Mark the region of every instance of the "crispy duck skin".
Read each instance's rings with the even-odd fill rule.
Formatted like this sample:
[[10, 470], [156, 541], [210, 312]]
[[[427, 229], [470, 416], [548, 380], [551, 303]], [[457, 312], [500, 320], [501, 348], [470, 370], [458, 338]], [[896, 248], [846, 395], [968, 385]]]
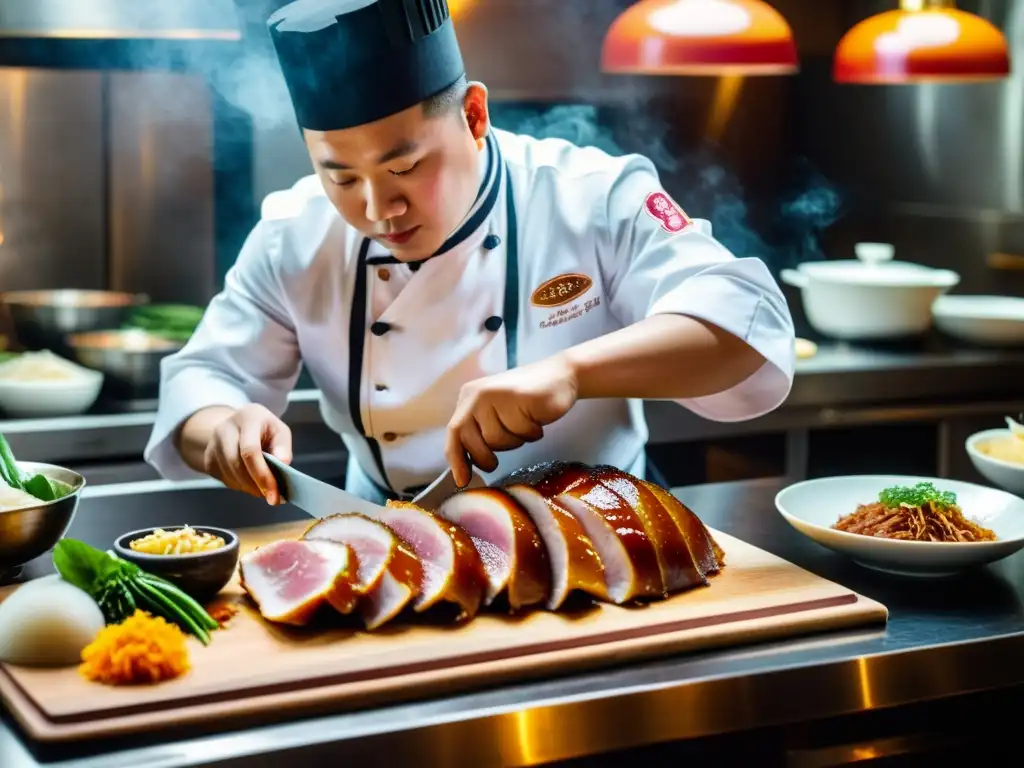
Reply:
[[420, 561], [423, 567], [423, 577], [419, 594], [413, 601], [413, 608], [422, 613], [440, 602], [448, 602], [460, 607], [459, 620], [467, 620], [475, 616], [481, 606], [488, 582], [482, 561], [469, 536], [463, 530], [433, 513], [408, 502], [390, 500], [375, 518], [392, 530]]
[[656, 550], [636, 509], [618, 494], [600, 481], [592, 468], [582, 464], [565, 462], [545, 462], [518, 471], [509, 477], [534, 488], [544, 497], [561, 505], [578, 520], [595, 546], [603, 564], [605, 581], [610, 600], [620, 604], [640, 598], [665, 596], [665, 588]]
[[279, 540], [257, 548], [243, 556], [239, 563], [239, 577], [242, 588], [255, 602], [262, 616], [272, 622], [300, 626], [308, 624], [320, 608], [328, 603], [344, 613], [350, 612], [356, 605], [358, 593], [355, 584], [358, 563], [351, 549], [345, 545], [323, 541]]
[[682, 531], [662, 502], [640, 479], [614, 467], [603, 465], [594, 468], [594, 475], [606, 486], [623, 498], [637, 513], [650, 539], [654, 544], [658, 564], [667, 594], [706, 584], [706, 577], [695, 561]]
[[356, 582], [360, 594], [359, 611], [368, 629], [375, 629], [398, 615], [408, 603], [418, 595], [422, 581], [422, 566], [416, 557], [387, 526], [358, 513], [345, 513], [325, 517], [312, 524], [303, 535], [303, 540], [325, 540], [347, 545], [355, 552], [359, 565]]
[[537, 527], [523, 508], [509, 493], [497, 488], [476, 488], [457, 493], [445, 501], [437, 510], [438, 514], [462, 528], [471, 538], [480, 555], [488, 576], [489, 584], [484, 603], [488, 606], [503, 591], [507, 592], [509, 607], [514, 611], [524, 606], [545, 602], [551, 593], [551, 568], [546, 550]]
[[724, 565], [724, 554], [714, 541], [701, 520], [688, 508], [667, 490], [647, 481], [642, 481], [645, 486], [659, 499], [664, 507], [671, 515], [682, 532], [696, 565], [704, 577], [718, 572]]
[[557, 610], [571, 593], [579, 591], [599, 600], [609, 601], [609, 597], [604, 578], [604, 567], [595, 547], [579, 522], [571, 513], [559, 504], [546, 498], [538, 491], [529, 485], [512, 481], [502, 486], [522, 507], [537, 528], [545, 548], [550, 566], [550, 592], [545, 606], [550, 610]]

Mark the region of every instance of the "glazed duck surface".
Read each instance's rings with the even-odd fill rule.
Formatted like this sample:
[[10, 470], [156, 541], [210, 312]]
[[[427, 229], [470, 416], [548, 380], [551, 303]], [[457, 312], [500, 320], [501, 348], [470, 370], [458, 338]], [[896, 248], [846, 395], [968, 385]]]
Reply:
[[596, 547], [578, 520], [560, 504], [548, 498], [533, 486], [512, 480], [501, 488], [520, 504], [537, 528], [546, 550], [551, 571], [551, 587], [546, 607], [551, 610], [557, 610], [573, 591], [580, 591], [600, 600], [610, 600], [604, 574], [605, 568]]
[[422, 563], [422, 579], [419, 594], [414, 598], [413, 608], [421, 613], [440, 602], [452, 603], [460, 608], [460, 618], [470, 618], [476, 614], [482, 604], [488, 580], [481, 558], [467, 533], [434, 513], [406, 502], [389, 501], [375, 519], [394, 531]]
[[358, 564], [356, 585], [360, 594], [359, 609], [368, 629], [373, 629], [395, 617], [419, 594], [423, 577], [422, 565], [416, 555], [385, 525], [358, 513], [348, 513], [330, 516], [315, 523], [303, 534], [303, 540], [322, 540], [347, 545], [355, 553]]
[[620, 496], [601, 482], [592, 469], [582, 464], [551, 462], [530, 467], [511, 474], [508, 479], [513, 484], [530, 486], [546, 499], [559, 505], [575, 517], [591, 540], [604, 566], [604, 577], [609, 599], [616, 603], [624, 603], [639, 597], [663, 596], [665, 590], [654, 545], [649, 537], [638, 512]]
[[637, 512], [647, 534], [653, 544], [659, 570], [667, 594], [706, 583], [705, 572], [695, 562], [683, 532], [661, 499], [639, 479], [613, 467], [600, 466], [595, 468], [594, 474], [602, 484], [612, 490]]
[[551, 569], [546, 549], [536, 526], [522, 506], [509, 494], [498, 489], [478, 488], [457, 493], [442, 504], [438, 511], [439, 515], [463, 529], [470, 537], [481, 557], [489, 582], [484, 605], [490, 605], [497, 596], [506, 590], [510, 608], [515, 609], [547, 601], [551, 590]]
[[[408, 606], [421, 613], [445, 602], [458, 607], [458, 619], [466, 622], [504, 593], [511, 612], [533, 607], [559, 610], [572, 593], [581, 593], [599, 602], [616, 603], [657, 600], [704, 585], [725, 566], [724, 554], [698, 516], [665, 489], [610, 466], [592, 466], [569, 462], [547, 462], [518, 470], [491, 487], [456, 492], [433, 513], [409, 503], [390, 501], [375, 514], [340, 513], [315, 522], [298, 541], [279, 541], [244, 556], [240, 567], [243, 584], [267, 620], [304, 624], [324, 603], [345, 614], [357, 606], [369, 630], [391, 622]], [[289, 567], [306, 575], [290, 575]]]

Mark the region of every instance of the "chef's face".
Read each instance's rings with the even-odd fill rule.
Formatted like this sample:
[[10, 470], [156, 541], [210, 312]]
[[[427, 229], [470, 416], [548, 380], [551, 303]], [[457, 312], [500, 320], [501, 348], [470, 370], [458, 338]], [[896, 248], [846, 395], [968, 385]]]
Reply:
[[426, 111], [422, 104], [371, 124], [331, 132], [304, 131], [307, 147], [329, 198], [348, 224], [377, 240], [402, 261], [413, 261], [434, 254], [460, 223], [474, 201], [480, 183], [478, 166], [484, 137], [488, 129], [487, 92], [481, 84], [470, 83], [464, 98], [437, 113]]

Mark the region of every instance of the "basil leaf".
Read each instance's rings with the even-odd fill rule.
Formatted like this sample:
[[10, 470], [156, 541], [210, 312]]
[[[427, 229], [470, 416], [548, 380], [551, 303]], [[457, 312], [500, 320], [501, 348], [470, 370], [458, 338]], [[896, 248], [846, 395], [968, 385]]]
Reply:
[[39, 500], [46, 502], [51, 501], [57, 498], [49, 479], [39, 473], [28, 477], [23, 483], [24, 490]]
[[62, 498], [70, 494], [73, 486], [51, 478], [46, 478], [52, 490], [53, 498], [54, 500]]
[[81, 541], [65, 538], [58, 542], [53, 551], [53, 562], [56, 569], [63, 579], [85, 591], [95, 599], [105, 588], [107, 583], [119, 570], [119, 564], [105, 553]]

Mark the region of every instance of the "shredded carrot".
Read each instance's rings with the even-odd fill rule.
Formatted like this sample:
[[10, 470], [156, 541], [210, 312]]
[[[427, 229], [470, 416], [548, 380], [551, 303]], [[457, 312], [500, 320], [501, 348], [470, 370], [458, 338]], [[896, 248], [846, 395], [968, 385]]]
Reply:
[[105, 627], [82, 652], [79, 671], [86, 679], [110, 685], [121, 685], [155, 683], [180, 676], [190, 669], [185, 635], [176, 625], [137, 609], [134, 614], [121, 623]]
[[228, 603], [222, 603], [209, 608], [208, 612], [214, 620], [218, 622], [222, 628], [238, 613], [238, 606]]

